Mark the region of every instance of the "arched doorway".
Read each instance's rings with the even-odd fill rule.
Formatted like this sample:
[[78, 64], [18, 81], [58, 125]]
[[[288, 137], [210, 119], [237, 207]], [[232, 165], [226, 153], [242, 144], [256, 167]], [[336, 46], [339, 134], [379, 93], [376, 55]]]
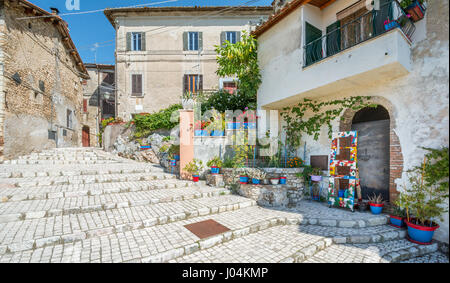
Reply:
[[88, 126], [84, 126], [82, 129], [82, 146], [85, 147], [90, 147], [90, 128]]
[[354, 114], [352, 121], [351, 129], [358, 131], [358, 166], [360, 174], [360, 179], [363, 199], [367, 199], [375, 193], [382, 194], [384, 201], [390, 201], [390, 116], [388, 111], [383, 106], [379, 105], [375, 108], [370, 107], [364, 108]]

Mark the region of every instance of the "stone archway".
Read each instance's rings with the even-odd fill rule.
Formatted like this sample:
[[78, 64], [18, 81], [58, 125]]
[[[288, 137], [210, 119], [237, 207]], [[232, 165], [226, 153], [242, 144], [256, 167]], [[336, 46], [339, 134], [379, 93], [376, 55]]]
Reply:
[[[391, 202], [395, 200], [399, 194], [395, 180], [402, 177], [403, 167], [403, 157], [400, 143], [397, 135], [394, 130], [396, 126], [395, 121], [395, 117], [397, 117], [395, 108], [390, 102], [390, 101], [382, 97], [372, 97], [369, 103], [377, 104], [385, 108], [388, 112], [390, 117], [389, 134], [389, 143], [390, 141], [389, 152], [390, 155], [389, 160], [389, 197]], [[339, 131], [350, 131], [352, 127], [352, 122], [354, 118], [357, 111], [350, 109], [345, 110], [339, 125]]]

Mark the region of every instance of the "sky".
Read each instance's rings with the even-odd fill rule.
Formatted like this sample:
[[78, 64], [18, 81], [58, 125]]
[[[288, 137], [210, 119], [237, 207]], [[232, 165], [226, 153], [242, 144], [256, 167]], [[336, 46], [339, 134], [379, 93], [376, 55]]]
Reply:
[[[114, 29], [102, 11], [92, 13], [82, 14], [62, 15], [64, 14], [91, 11], [108, 8], [125, 7], [146, 4], [151, 7], [178, 6], [239, 6], [249, 2], [249, 0], [28, 0], [32, 3], [48, 11], [50, 7], [55, 7], [59, 9], [62, 18], [68, 22], [71, 36], [82, 58], [84, 63], [115, 64], [114, 52], [115, 48], [115, 34]], [[273, 0], [254, 0], [247, 5], [260, 6], [270, 5]], [[76, 9], [75, 2], [79, 1], [79, 10], [72, 10], [66, 6], [66, 2], [71, 2]], [[153, 6], [152, 3], [160, 3]]]

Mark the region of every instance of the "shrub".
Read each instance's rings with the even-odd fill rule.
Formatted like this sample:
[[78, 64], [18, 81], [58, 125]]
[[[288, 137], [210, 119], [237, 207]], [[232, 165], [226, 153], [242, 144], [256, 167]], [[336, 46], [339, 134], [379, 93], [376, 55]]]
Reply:
[[217, 156], [213, 158], [207, 162], [207, 166], [210, 167], [215, 166], [221, 168], [222, 168], [223, 164], [222, 160]]
[[192, 175], [199, 175], [200, 173], [203, 169], [203, 163], [201, 160], [193, 159], [192, 161], [187, 164], [184, 168], [185, 171]]
[[171, 129], [179, 124], [179, 119], [172, 119], [173, 112], [177, 111], [182, 108], [181, 104], [176, 104], [163, 109], [158, 112], [152, 114], [140, 115], [136, 115], [133, 120], [136, 128], [135, 135], [136, 138], [144, 137], [150, 135], [153, 131], [161, 129]]

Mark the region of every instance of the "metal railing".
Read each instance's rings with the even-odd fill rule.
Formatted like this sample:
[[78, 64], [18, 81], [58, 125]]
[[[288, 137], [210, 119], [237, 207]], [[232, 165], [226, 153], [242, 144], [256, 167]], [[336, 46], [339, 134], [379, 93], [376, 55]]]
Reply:
[[361, 43], [385, 33], [394, 28], [400, 28], [403, 32], [410, 40], [415, 31], [415, 26], [408, 16], [403, 10], [396, 0], [384, 4], [377, 10], [372, 10], [352, 21], [327, 33], [327, 34], [305, 45], [303, 52], [303, 66], [306, 67], [321, 60], [336, 54]]

